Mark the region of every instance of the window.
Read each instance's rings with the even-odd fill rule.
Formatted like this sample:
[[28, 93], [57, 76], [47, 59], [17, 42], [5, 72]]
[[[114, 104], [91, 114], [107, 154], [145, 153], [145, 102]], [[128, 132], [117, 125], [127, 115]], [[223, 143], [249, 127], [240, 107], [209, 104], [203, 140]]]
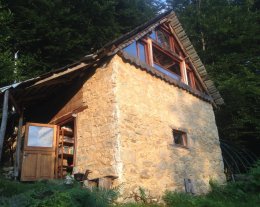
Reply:
[[182, 82], [199, 91], [204, 92], [204, 90], [192, 67], [187, 61], [185, 64], [185, 55], [182, 50], [175, 36], [170, 33], [168, 25], [162, 25], [154, 30], [147, 36], [143, 37], [142, 39], [132, 43], [125, 48], [123, 50], [132, 56], [138, 58], [142, 61], [155, 68], [159, 71], [172, 78]]
[[187, 147], [187, 134], [184, 132], [177, 130], [173, 130], [173, 133], [174, 143], [179, 146]]
[[195, 86], [194, 80], [194, 76], [193, 72], [187, 64], [186, 63], [186, 67], [187, 75], [188, 85], [192, 87], [193, 89]]
[[130, 55], [134, 57], [138, 57], [141, 61], [146, 62], [148, 62], [148, 57], [147, 46], [144, 42], [138, 41], [139, 42], [134, 42], [125, 48], [124, 49], [125, 53], [126, 52]]
[[194, 73], [188, 65], [186, 63], [187, 77], [188, 81], [188, 85], [197, 90], [202, 92], [204, 91], [202, 86], [197, 78], [194, 74]]
[[132, 43], [125, 48], [124, 47], [124, 51], [128, 53], [128, 54], [132, 56], [137, 57], [137, 53], [136, 42], [134, 42]]
[[54, 132], [54, 128], [52, 127], [34, 126], [29, 126], [28, 135], [28, 141], [27, 145], [31, 147], [51, 147], [53, 146]]
[[179, 80], [181, 80], [181, 74], [180, 63], [157, 48], [155, 47], [153, 47], [153, 57], [154, 67], [156, 68], [167, 75], [168, 75], [173, 78]]
[[137, 42], [137, 54], [140, 60], [144, 62], [149, 62], [147, 61], [147, 57], [146, 53], [147, 55], [146, 48], [145, 44], [141, 42]]

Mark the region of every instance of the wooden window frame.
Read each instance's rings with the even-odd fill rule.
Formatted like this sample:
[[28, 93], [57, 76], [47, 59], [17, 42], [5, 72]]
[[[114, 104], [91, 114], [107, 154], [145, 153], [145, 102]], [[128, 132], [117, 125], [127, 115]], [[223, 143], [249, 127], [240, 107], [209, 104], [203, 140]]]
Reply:
[[[148, 36], [144, 37], [140, 40], [136, 41], [136, 57], [140, 59], [141, 61], [140, 54], [140, 49], [138, 45], [141, 44], [144, 46], [145, 61], [144, 62], [153, 67], [154, 67], [153, 53], [153, 48], [155, 48], [170, 58], [175, 62], [179, 64], [180, 71], [180, 75], [158, 64], [160, 67], [169, 72], [180, 77], [180, 81], [194, 89], [201, 92], [205, 93], [205, 89], [198, 78], [194, 72], [194, 69], [188, 65], [188, 64], [185, 60], [185, 55], [179, 45], [177, 44], [178, 42], [172, 33], [168, 31], [170, 29], [168, 24], [163, 24], [162, 25], [154, 29], [155, 37], [156, 38], [152, 38]], [[168, 36], [169, 40], [169, 49], [163, 47], [159, 44], [158, 37], [158, 31], [160, 31], [164, 33]], [[191, 83], [189, 85], [189, 79]], [[175, 51], [178, 50], [179, 52]]]
[[190, 87], [195, 88], [195, 82], [194, 73], [192, 69], [190, 69], [189, 65], [188, 68], [186, 63], [187, 78], [189, 78], [191, 83], [190, 84], [187, 82], [188, 85], [190, 85]]
[[[152, 42], [151, 48], [155, 48], [164, 54], [169, 57], [175, 62], [179, 64], [180, 70], [181, 75], [179, 75], [176, 73], [168, 69], [161, 66], [159, 67], [161, 67], [169, 72], [174, 74], [175, 75], [179, 76], [181, 81], [185, 83], [186, 82], [185, 79], [185, 67], [183, 63], [183, 59], [182, 58], [177, 56], [177, 57], [171, 53], [166, 50], [165, 50], [153, 41]], [[150, 57], [151, 56], [152, 61], [153, 59], [153, 52], [152, 50]], [[154, 63], [151, 65], [154, 66]]]
[[[192, 87], [192, 88], [201, 92], [205, 92], [205, 91], [202, 86], [200, 82], [194, 73], [194, 71], [186, 64], [187, 77], [189, 77], [191, 82], [190, 87]], [[189, 86], [188, 82], [187, 83]]]
[[140, 56], [140, 50], [138, 44], [142, 44], [144, 47], [145, 58], [145, 62], [148, 64], [150, 64], [149, 49], [147, 41], [143, 40], [138, 40], [140, 41], [136, 41], [136, 48], [137, 52], [137, 56], [141, 61]]
[[[187, 148], [187, 149], [189, 148], [188, 145], [188, 140], [187, 133], [183, 131], [174, 129], [172, 129], [172, 133], [174, 145], [178, 147]], [[174, 133], [176, 133], [174, 132], [181, 133], [181, 136], [183, 144], [177, 144], [175, 141]]]

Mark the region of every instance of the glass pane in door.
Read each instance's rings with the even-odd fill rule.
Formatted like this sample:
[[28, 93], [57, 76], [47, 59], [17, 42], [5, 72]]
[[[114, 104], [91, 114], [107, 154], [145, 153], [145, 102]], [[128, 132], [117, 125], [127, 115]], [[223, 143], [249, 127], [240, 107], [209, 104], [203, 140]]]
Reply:
[[30, 127], [29, 125], [28, 138], [28, 144], [26, 145], [33, 147], [51, 147], [53, 146], [54, 130], [52, 127], [31, 126]]

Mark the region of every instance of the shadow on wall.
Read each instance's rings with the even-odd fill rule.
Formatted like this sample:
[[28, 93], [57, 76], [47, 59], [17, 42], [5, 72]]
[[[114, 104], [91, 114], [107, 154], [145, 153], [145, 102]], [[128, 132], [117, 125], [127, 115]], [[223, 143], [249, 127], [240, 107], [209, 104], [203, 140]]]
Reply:
[[[179, 90], [175, 95], [173, 105], [169, 106], [170, 113], [182, 115], [174, 117], [176, 125], [183, 129], [187, 130], [188, 144], [188, 149], [181, 149], [173, 148], [172, 154], [178, 160], [175, 165], [173, 171], [174, 171], [173, 176], [175, 180], [182, 178], [187, 178], [192, 180], [196, 193], [206, 193], [209, 189], [209, 181], [212, 179], [223, 183], [225, 180], [223, 164], [217, 129], [215, 122], [215, 116], [211, 104], [201, 100], [185, 92]], [[183, 150], [188, 150], [190, 153], [183, 153]]]

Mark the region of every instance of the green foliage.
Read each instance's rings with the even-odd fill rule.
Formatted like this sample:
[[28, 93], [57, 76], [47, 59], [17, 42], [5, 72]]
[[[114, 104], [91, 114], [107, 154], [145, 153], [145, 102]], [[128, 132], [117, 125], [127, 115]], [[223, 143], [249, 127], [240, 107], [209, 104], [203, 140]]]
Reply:
[[260, 110], [259, 106], [260, 100], [260, 78], [259, 74], [260, 62], [259, 56], [260, 52], [259, 42], [260, 38], [260, 29], [258, 21], [260, 16], [259, 11], [259, 1], [255, 0], [250, 1], [246, 0], [233, 1], [225, 0], [193, 0], [189, 1], [185, 0], [167, 0], [168, 6], [173, 8], [177, 13], [184, 28], [200, 56], [210, 76], [215, 83], [225, 101], [225, 105], [216, 111], [216, 119], [221, 139], [232, 141], [238, 144], [243, 144], [244, 147], [250, 147], [255, 153], [259, 153], [256, 147], [260, 141], [260, 123], [258, 114]]
[[106, 190], [94, 189], [91, 191], [87, 189], [82, 188], [79, 184], [76, 183], [72, 186], [64, 185], [62, 181], [44, 181], [33, 183], [33, 184], [13, 182], [14, 181], [8, 181], [1, 179], [0, 182], [0, 190], [1, 194], [0, 201], [0, 206], [11, 207], [16, 206], [23, 207], [68, 207], [72, 206], [79, 207], [83, 206], [104, 207], [108, 206], [117, 198], [118, 192], [113, 190]]
[[[78, 183], [74, 183], [72, 186], [64, 185], [62, 180], [47, 181], [43, 181], [32, 183], [22, 183], [0, 179], [0, 206], [7, 207], [68, 207], [72, 206], [79, 207], [89, 206], [98, 207], [103, 207], [114, 206], [114, 202], [119, 192], [115, 190], [107, 190], [93, 189], [92, 191], [82, 188]], [[260, 162], [259, 162], [251, 169], [249, 173], [244, 175], [244, 179], [238, 182], [232, 183], [228, 183], [225, 185], [219, 185], [211, 181], [211, 192], [205, 195], [197, 196], [185, 193], [180, 193], [167, 191], [162, 199], [165, 201], [166, 206], [173, 207], [252, 207], [257, 206], [260, 202]], [[142, 202], [138, 203], [117, 204], [118, 207], [158, 207], [162, 205], [147, 202], [149, 201], [149, 197], [144, 189], [140, 188], [140, 194], [143, 198]]]
[[219, 185], [211, 181], [210, 184], [212, 189], [210, 193], [206, 195], [198, 196], [193, 196], [189, 194], [173, 192], [167, 192], [163, 198], [167, 206], [186, 207], [248, 207], [255, 206], [259, 205], [260, 201], [260, 162], [258, 162], [250, 171], [249, 173], [244, 175], [245, 179], [238, 182], [232, 183], [228, 183], [225, 185]]
[[167, 206], [171, 206], [186, 207], [191, 207], [195, 206], [195, 202], [193, 201], [197, 198], [189, 194], [184, 193], [180, 193], [167, 191], [163, 198]]
[[155, 204], [151, 204], [137, 203], [125, 203], [127, 204], [116, 205], [119, 207], [160, 207], [164, 205]]
[[0, 85], [1, 87], [1, 83], [9, 83], [14, 79], [13, 75], [14, 65], [12, 52], [11, 47], [11, 42], [13, 34], [12, 33], [11, 26], [13, 22], [13, 16], [9, 9], [6, 6], [1, 0], [0, 3], [0, 29], [1, 27], [0, 36], [0, 75], [1, 73]]
[[[1, 0], [0, 9], [0, 24], [1, 28], [0, 37], [0, 72], [5, 76], [1, 76], [0, 85], [5, 85], [13, 82], [14, 80], [19, 81], [27, 79], [74, 62], [86, 55], [100, 48], [110, 41], [152, 17], [158, 10], [158, 6], [162, 3], [158, 0], [151, 0], [153, 1], [141, 0], [126, 1], [120, 0], [96, 0], [88, 1], [76, 0], [72, 1], [64, 0], [37, 0], [33, 1], [29, 0]], [[16, 67], [14, 65], [13, 55], [18, 51], [19, 58]], [[16, 74], [13, 73], [16, 69]]]

